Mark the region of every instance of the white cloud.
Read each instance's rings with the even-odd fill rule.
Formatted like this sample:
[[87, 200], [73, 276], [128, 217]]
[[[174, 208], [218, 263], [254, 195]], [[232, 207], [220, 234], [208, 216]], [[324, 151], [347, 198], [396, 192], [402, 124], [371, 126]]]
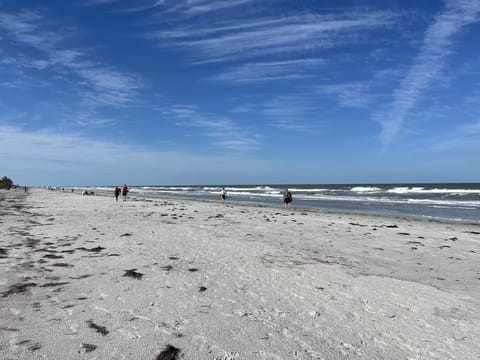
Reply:
[[361, 108], [365, 107], [370, 104], [374, 96], [374, 95], [369, 92], [369, 85], [366, 83], [356, 82], [354, 83], [322, 85], [317, 88], [317, 89], [320, 94], [333, 95], [337, 97], [338, 102], [341, 106], [348, 107], [356, 107]]
[[226, 81], [230, 82], [243, 83], [262, 82], [266, 81], [298, 79], [308, 77], [312, 71], [316, 70], [326, 62], [325, 60], [317, 59], [299, 59], [301, 60], [279, 61], [272, 62], [250, 63], [244, 64], [230, 70], [224, 72], [214, 77], [214, 79]]
[[386, 145], [394, 141], [400, 132], [404, 123], [408, 118], [410, 113], [414, 108], [418, 100], [433, 81], [440, 78], [447, 56], [453, 51], [454, 37], [464, 27], [479, 20], [480, 12], [480, 1], [454, 0], [448, 2], [444, 10], [436, 17], [434, 22], [426, 30], [421, 49], [405, 78], [401, 81], [400, 85], [393, 93], [394, 99], [392, 104], [382, 112], [377, 113], [373, 116], [382, 125], [381, 142]]
[[[73, 75], [78, 76], [83, 82], [81, 94], [91, 103], [96, 103], [106, 105], [120, 106], [130, 104], [137, 95], [137, 90], [141, 85], [140, 76], [125, 73], [106, 65], [87, 60], [90, 55], [81, 50], [68, 48], [63, 45], [67, 38], [61, 31], [50, 31], [46, 29], [48, 21], [40, 12], [25, 11], [17, 14], [0, 13], [0, 29], [4, 29], [14, 40], [35, 49], [41, 53], [42, 58], [34, 58], [29, 60], [29, 66], [41, 70], [48, 68], [62, 72], [66, 71]], [[22, 55], [23, 62], [27, 64], [27, 59]]]
[[259, 3], [259, 0], [158, 0], [153, 2], [151, 8], [158, 7], [164, 12], [181, 14], [183, 16], [194, 16], [203, 15], [221, 10], [225, 11], [234, 8], [256, 2]]
[[[136, 184], [154, 183], [159, 184], [217, 183], [221, 182], [232, 183], [237, 179], [245, 178], [244, 168], [248, 165], [249, 171], [260, 175], [271, 172], [262, 160], [232, 156], [204, 156], [183, 152], [164, 150], [153, 150], [106, 141], [89, 139], [80, 134], [55, 132], [48, 130], [26, 131], [18, 127], [0, 125], [0, 161], [3, 171], [17, 183], [31, 185], [85, 185], [125, 183]], [[241, 143], [234, 140], [223, 140], [230, 143], [221, 145], [228, 148], [243, 147]]]
[[366, 12], [337, 15], [302, 15], [273, 18], [255, 18], [248, 21], [244, 18], [240, 21], [234, 18], [227, 24], [223, 21], [219, 23], [208, 22], [208, 26], [201, 23], [194, 23], [187, 26], [175, 23], [175, 30], [167, 29], [150, 34], [147, 37], [160, 39], [158, 46], [173, 46], [197, 49], [197, 63], [220, 62], [260, 57], [270, 55], [297, 54], [297, 59], [305, 59], [304, 54], [315, 50], [340, 46], [350, 43], [360, 36], [361, 31], [377, 29], [390, 24], [397, 16], [389, 12]]
[[202, 130], [197, 134], [205, 137], [212, 138], [214, 145], [229, 151], [236, 151], [240, 152], [258, 150], [260, 146], [259, 140], [261, 136], [257, 133], [240, 126], [232, 120], [225, 117], [221, 117], [211, 114], [201, 113], [196, 106], [175, 105], [162, 111], [163, 115], [172, 116], [177, 119], [177, 126], [196, 128]]
[[296, 94], [298, 95], [282, 96], [278, 96], [260, 105], [258, 111], [264, 115], [269, 119], [269, 125], [282, 130], [300, 132], [311, 132], [318, 126], [318, 122], [310, 120], [317, 118], [319, 111], [319, 106], [315, 98], [310, 94]]
[[441, 139], [435, 139], [433, 147], [434, 150], [441, 151], [451, 151], [452, 149], [467, 148], [465, 147], [476, 148], [480, 148], [480, 120], [478, 121], [469, 123], [461, 126], [451, 131]]

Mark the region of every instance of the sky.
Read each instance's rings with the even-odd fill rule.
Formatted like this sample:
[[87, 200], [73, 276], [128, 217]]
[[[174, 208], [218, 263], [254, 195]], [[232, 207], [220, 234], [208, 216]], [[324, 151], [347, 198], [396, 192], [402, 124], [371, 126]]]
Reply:
[[211, 184], [374, 183], [439, 182], [480, 182], [480, 0], [384, 0], [331, 0], [72, 0], [66, 1], [0, 0], [0, 174], [22, 185], [38, 186]]

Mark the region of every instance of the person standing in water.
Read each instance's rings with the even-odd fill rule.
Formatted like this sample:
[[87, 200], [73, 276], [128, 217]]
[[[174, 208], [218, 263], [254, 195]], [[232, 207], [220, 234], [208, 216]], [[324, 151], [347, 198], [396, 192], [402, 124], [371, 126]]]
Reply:
[[227, 193], [225, 189], [225, 188], [224, 186], [221, 192], [222, 203], [225, 204], [225, 200], [226, 200]]
[[126, 201], [127, 196], [128, 192], [129, 191], [127, 186], [126, 185], [125, 183], [122, 189], [123, 201]]
[[292, 196], [291, 192], [287, 189], [286, 188], [283, 196], [284, 204], [284, 208], [286, 209], [290, 208], [292, 201]]

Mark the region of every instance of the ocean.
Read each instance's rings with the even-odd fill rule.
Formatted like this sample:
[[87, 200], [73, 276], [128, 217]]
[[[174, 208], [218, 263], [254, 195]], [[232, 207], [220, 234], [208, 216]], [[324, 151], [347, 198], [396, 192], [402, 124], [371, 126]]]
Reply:
[[[293, 193], [293, 208], [314, 209], [360, 213], [383, 214], [401, 216], [409, 216], [466, 221], [480, 222], [480, 183], [436, 183], [432, 184], [346, 184], [339, 185], [307, 184], [298, 185], [292, 184], [274, 185], [270, 184], [258, 185], [224, 185], [227, 192], [227, 202], [263, 205], [279, 208], [283, 206], [283, 192], [287, 188]], [[219, 201], [223, 185], [190, 186], [129, 186], [130, 195], [134, 196], [171, 199], [188, 199], [212, 201]], [[80, 190], [87, 190], [99, 193], [113, 194], [113, 187], [95, 186], [91, 187], [74, 188]]]

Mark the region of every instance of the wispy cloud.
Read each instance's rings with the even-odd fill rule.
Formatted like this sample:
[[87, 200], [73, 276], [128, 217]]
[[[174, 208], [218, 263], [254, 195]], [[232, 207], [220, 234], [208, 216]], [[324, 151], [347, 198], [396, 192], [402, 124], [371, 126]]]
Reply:
[[137, 94], [136, 90], [140, 87], [141, 81], [140, 76], [125, 73], [106, 65], [88, 60], [89, 54], [81, 50], [68, 48], [62, 44], [67, 41], [67, 35], [62, 35], [61, 31], [51, 31], [45, 28], [48, 21], [41, 13], [32, 11], [26, 11], [16, 14], [0, 13], [0, 28], [6, 31], [12, 39], [39, 52], [39, 57], [28, 60], [24, 55], [19, 55], [24, 65], [41, 70], [48, 69], [62, 73], [66, 71], [82, 80], [79, 84], [83, 85], [81, 92], [89, 102], [95, 102], [106, 105], [122, 106], [130, 103]]
[[190, 48], [198, 50], [196, 63], [220, 62], [260, 57], [269, 55], [302, 54], [302, 60], [305, 54], [320, 49], [342, 46], [353, 41], [351, 36], [354, 32], [358, 38], [358, 31], [377, 28], [390, 24], [396, 16], [389, 12], [360, 13], [336, 15], [297, 15], [285, 17], [252, 19], [245, 25], [245, 18], [240, 21], [233, 19], [227, 26], [224, 22], [216, 23], [208, 23], [208, 27], [199, 23], [194, 26], [182, 27], [173, 30], [167, 29], [150, 34], [150, 38], [163, 39], [159, 46], [174, 46]]
[[259, 3], [259, 0], [155, 0], [153, 6], [161, 8], [166, 12], [173, 12], [181, 14], [185, 16], [195, 16], [218, 11], [232, 9], [241, 6], [256, 2]]
[[241, 6], [256, 2], [259, 3], [259, 0], [137, 0], [128, 4], [122, 3], [122, 0], [85, 0], [80, 6], [99, 6], [113, 4], [118, 5], [114, 11], [121, 12], [143, 12], [155, 9], [163, 14], [175, 14], [184, 18], [189, 18], [199, 16], [203, 16], [210, 13], [214, 13], [220, 11], [226, 11]]
[[316, 88], [318, 92], [323, 95], [332, 95], [336, 97], [340, 105], [346, 107], [355, 107], [362, 108], [368, 106], [371, 102], [374, 97], [370, 91], [369, 84], [360, 82], [354, 82], [356, 83], [337, 84], [321, 85]]
[[382, 125], [381, 139], [382, 143], [387, 145], [394, 141], [417, 102], [433, 81], [440, 78], [447, 57], [453, 50], [455, 36], [464, 27], [479, 20], [480, 12], [480, 1], [454, 0], [448, 2], [445, 8], [435, 19], [426, 31], [420, 51], [409, 70], [405, 78], [401, 81], [400, 86], [393, 92], [394, 102], [385, 110], [373, 116]]
[[217, 146], [230, 151], [250, 151], [259, 149], [260, 145], [259, 140], [261, 136], [255, 132], [238, 125], [232, 120], [225, 117], [220, 117], [210, 114], [205, 114], [200, 112], [197, 107], [186, 105], [175, 105], [163, 110], [163, 114], [177, 119], [176, 124], [179, 126], [201, 129], [199, 135], [213, 139], [213, 145]]
[[252, 63], [248, 63], [226, 71], [214, 77], [214, 79], [226, 81], [230, 82], [243, 83], [262, 82], [266, 81], [281, 80], [298, 79], [308, 77], [312, 75], [312, 71], [318, 70], [319, 67], [326, 63], [326, 60], [316, 59], [302, 59], [298, 60]]
[[319, 107], [314, 97], [308, 94], [297, 94], [299, 95], [282, 96], [278, 96], [258, 106], [259, 110], [258, 111], [269, 119], [269, 125], [282, 130], [300, 132], [312, 132], [318, 125], [318, 123], [310, 121], [313, 116], [318, 116], [319, 111]]
[[194, 15], [221, 10], [233, 8], [255, 2], [258, 2], [258, 0], [194, 0], [190, 0], [183, 6], [179, 8], [182, 12], [190, 15]]
[[439, 151], [449, 151], [453, 149], [463, 148], [468, 147], [480, 148], [480, 121], [476, 121], [468, 124], [463, 125], [449, 132], [450, 133], [442, 138], [444, 139], [435, 139], [433, 149]]
[[[112, 141], [89, 139], [78, 133], [67, 133], [48, 130], [27, 131], [15, 126], [0, 125], [0, 160], [3, 170], [16, 182], [29, 185], [78, 185], [92, 184], [115, 185], [115, 183], [142, 184], [152, 183], [159, 184], [184, 184], [189, 182], [210, 184], [215, 181], [233, 183], [243, 176], [246, 167], [261, 175], [267, 173], [265, 162], [257, 159], [227, 156], [205, 156], [183, 152], [166, 150], [152, 150], [131, 145], [116, 143]], [[233, 148], [243, 145], [227, 138], [224, 145]]]

